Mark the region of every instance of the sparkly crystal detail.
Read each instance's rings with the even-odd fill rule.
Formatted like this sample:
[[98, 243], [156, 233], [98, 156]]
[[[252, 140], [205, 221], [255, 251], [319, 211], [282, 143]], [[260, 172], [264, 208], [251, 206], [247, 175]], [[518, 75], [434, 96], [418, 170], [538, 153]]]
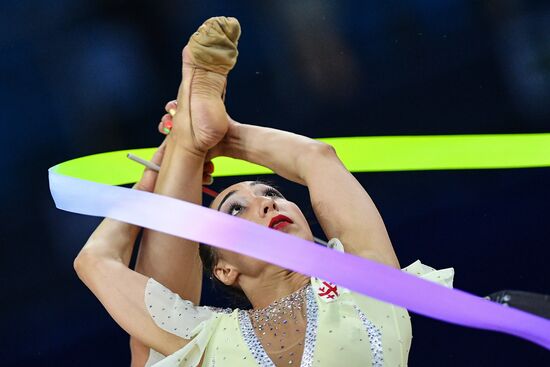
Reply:
[[358, 314], [363, 324], [366, 329], [369, 340], [371, 352], [372, 360], [372, 367], [383, 367], [384, 361], [383, 355], [382, 338], [382, 334], [379, 328], [371, 322], [358, 306], [354, 304], [354, 307]]
[[275, 367], [274, 363], [271, 360], [263, 348], [260, 342], [256, 336], [251, 322], [247, 312], [243, 310], [239, 310], [239, 322], [243, 338], [249, 349], [259, 366], [264, 367]]
[[[275, 365], [265, 350], [255, 331], [256, 329], [259, 335], [265, 335], [266, 331], [273, 332], [276, 337], [277, 325], [287, 324], [287, 318], [293, 319], [293, 313], [297, 311], [302, 311], [305, 297], [306, 328], [304, 339], [304, 345], [300, 367], [310, 367], [312, 363], [315, 344], [316, 340], [318, 308], [311, 285], [309, 285], [273, 303], [265, 309], [259, 310], [239, 311], [238, 315], [239, 323], [243, 337], [249, 349], [259, 366], [264, 367], [275, 367]], [[282, 342], [287, 332], [283, 332], [280, 341]], [[289, 360], [288, 364], [293, 364], [293, 360]], [[297, 328], [295, 332], [301, 332]], [[290, 353], [291, 357], [295, 353]]]
[[234, 310], [235, 309], [229, 308], [224, 308], [209, 306], [201, 306], [209, 310], [216, 313], [229, 314], [231, 314]]
[[313, 361], [313, 357], [316, 341], [317, 332], [318, 324], [318, 307], [312, 287], [311, 286], [307, 288], [306, 296], [306, 300], [307, 308], [306, 306], [307, 324], [304, 345], [304, 349], [302, 359], [301, 367], [311, 367]]
[[306, 291], [308, 287], [304, 286], [296, 291], [276, 301], [275, 301], [265, 308], [261, 309], [253, 309], [247, 311], [254, 327], [261, 335], [264, 331], [273, 330], [276, 332], [281, 324], [286, 324], [290, 319], [296, 319], [298, 312], [302, 313]]

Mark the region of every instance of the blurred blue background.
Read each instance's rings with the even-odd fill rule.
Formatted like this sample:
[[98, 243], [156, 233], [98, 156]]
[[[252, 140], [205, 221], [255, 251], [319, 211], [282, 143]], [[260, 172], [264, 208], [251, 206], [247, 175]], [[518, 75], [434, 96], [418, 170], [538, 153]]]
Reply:
[[[55, 210], [48, 189], [46, 168], [71, 158], [106, 151], [159, 145], [161, 138], [156, 130], [165, 103], [175, 97], [180, 77], [180, 52], [190, 34], [209, 16], [228, 15], [239, 18], [243, 30], [238, 64], [228, 80], [227, 111], [239, 121], [280, 128], [314, 137], [389, 135], [549, 132], [550, 128], [550, 2], [532, 0], [436, 1], [424, 0], [374, 2], [325, 0], [233, 1], [19, 0], [0, 3], [0, 71], [2, 178], [0, 185], [2, 212], [0, 236], [1, 327], [0, 364], [7, 366], [120, 366], [129, 364], [128, 338], [77, 278], [71, 262], [99, 220]], [[403, 267], [418, 258], [435, 267], [456, 267], [456, 287], [481, 296], [507, 288], [550, 294], [548, 262], [550, 253], [550, 168], [508, 170], [372, 173], [356, 175], [380, 208]], [[413, 314], [414, 341], [410, 357], [410, 366], [550, 366], [550, 354], [541, 348], [510, 336], [458, 327]], [[306, 189], [278, 181], [285, 195], [307, 207]], [[236, 180], [218, 178], [212, 188], [219, 190]], [[207, 288], [203, 300], [211, 305], [217, 301]]]

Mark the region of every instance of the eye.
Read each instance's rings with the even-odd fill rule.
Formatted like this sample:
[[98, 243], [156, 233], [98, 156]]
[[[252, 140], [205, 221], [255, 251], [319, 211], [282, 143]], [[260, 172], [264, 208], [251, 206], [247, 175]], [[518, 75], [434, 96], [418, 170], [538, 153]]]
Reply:
[[243, 205], [236, 203], [232, 204], [231, 204], [228, 209], [228, 214], [235, 216], [241, 214], [241, 213], [245, 208]]
[[264, 190], [263, 196], [280, 198], [284, 198], [282, 194], [274, 188], [269, 187]]

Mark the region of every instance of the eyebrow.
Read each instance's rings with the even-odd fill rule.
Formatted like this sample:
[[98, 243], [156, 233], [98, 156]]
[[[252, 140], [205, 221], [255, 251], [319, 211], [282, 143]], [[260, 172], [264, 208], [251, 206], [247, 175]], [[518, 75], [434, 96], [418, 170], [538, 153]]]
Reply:
[[221, 207], [224, 203], [229, 197], [237, 192], [237, 190], [232, 190], [234, 191], [229, 192], [222, 200], [219, 205], [217, 209], [217, 212], [218, 210], [219, 212]]
[[[227, 199], [238, 191], [239, 190], [234, 190], [230, 192], [222, 199], [222, 200], [218, 206], [217, 211], [220, 211], [220, 209], [224, 203]], [[258, 180], [257, 180], [249, 183], [249, 186], [261, 185], [270, 186], [270, 185], [262, 181]]]

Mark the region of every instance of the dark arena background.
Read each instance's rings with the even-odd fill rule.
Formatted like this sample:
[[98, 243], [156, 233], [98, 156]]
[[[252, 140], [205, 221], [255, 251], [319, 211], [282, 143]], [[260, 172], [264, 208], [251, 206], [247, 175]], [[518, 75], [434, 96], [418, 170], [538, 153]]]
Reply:
[[[252, 1], [157, 1], [7, 0], [0, 5], [0, 69], [2, 176], [1, 257], [1, 366], [129, 366], [128, 336], [114, 323], [96, 299], [77, 278], [71, 262], [99, 220], [56, 210], [48, 190], [47, 168], [73, 158], [101, 152], [158, 145], [163, 137], [156, 131], [165, 103], [175, 97], [180, 79], [180, 53], [190, 34], [207, 18], [218, 14], [238, 17], [243, 29], [237, 66], [229, 77], [226, 103], [229, 113], [239, 121], [278, 128], [313, 137], [550, 132], [550, 2], [533, 0], [437, 1], [422, 0], [377, 2], [324, 0]], [[483, 297], [504, 288], [550, 294], [550, 168], [356, 173], [380, 209], [402, 267], [418, 259], [437, 268], [455, 267], [455, 287]], [[508, 335], [465, 328], [413, 314], [413, 340], [409, 366], [550, 366], [550, 353], [539, 346]], [[273, 177], [286, 196], [307, 208], [306, 189]], [[237, 179], [217, 178], [212, 187], [219, 191]], [[208, 287], [202, 296], [206, 304], [219, 304]]]

